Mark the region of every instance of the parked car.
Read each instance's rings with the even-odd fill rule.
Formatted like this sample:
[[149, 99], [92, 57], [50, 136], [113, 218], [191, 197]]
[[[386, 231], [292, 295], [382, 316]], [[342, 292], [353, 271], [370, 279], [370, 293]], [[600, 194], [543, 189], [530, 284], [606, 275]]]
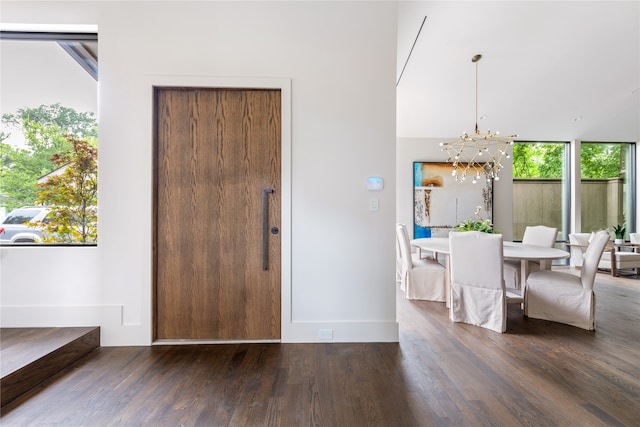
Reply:
[[31, 228], [26, 224], [41, 221], [46, 221], [46, 217], [50, 210], [47, 206], [25, 206], [11, 211], [0, 225], [0, 244], [15, 243], [33, 243], [39, 241], [42, 236], [41, 231], [35, 228]]

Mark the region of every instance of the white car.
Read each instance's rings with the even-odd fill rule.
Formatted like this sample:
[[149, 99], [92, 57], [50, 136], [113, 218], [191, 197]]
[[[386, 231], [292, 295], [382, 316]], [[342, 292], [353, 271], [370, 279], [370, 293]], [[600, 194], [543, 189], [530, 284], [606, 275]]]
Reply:
[[49, 212], [49, 208], [44, 206], [26, 206], [21, 208], [13, 210], [4, 220], [0, 226], [0, 244], [23, 243], [33, 243], [37, 242], [41, 239], [42, 233], [38, 229], [29, 227], [26, 223], [34, 223], [39, 221], [43, 221]]

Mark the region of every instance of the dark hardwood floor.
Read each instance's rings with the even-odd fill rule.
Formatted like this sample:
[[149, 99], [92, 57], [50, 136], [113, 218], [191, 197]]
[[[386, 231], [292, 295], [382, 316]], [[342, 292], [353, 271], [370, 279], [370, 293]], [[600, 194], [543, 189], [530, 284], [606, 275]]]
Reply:
[[398, 316], [401, 334], [400, 343], [338, 344], [258, 344], [100, 348], [51, 380], [2, 408], [1, 426], [416, 426], [640, 426], [640, 279], [636, 277], [615, 278], [599, 272], [597, 276], [597, 331], [586, 331], [565, 325], [523, 317], [518, 306], [509, 306], [508, 332], [502, 335], [482, 328], [449, 322], [444, 303], [406, 301], [398, 292]]

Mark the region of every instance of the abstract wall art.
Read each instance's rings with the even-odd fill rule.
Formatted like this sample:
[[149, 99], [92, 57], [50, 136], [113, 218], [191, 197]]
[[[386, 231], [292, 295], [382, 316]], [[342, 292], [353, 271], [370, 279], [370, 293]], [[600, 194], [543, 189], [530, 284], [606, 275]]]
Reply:
[[446, 237], [453, 228], [461, 222], [474, 217], [479, 206], [479, 215], [483, 218], [492, 221], [493, 207], [493, 180], [480, 179], [474, 184], [469, 178], [459, 183], [452, 174], [453, 168], [451, 163], [443, 162], [413, 162], [414, 208], [414, 238], [437, 237]]

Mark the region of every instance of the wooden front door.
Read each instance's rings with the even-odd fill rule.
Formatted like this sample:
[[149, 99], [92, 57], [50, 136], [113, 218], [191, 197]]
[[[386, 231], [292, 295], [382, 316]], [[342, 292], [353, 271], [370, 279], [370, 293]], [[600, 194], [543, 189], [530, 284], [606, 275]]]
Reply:
[[154, 340], [267, 340], [280, 338], [281, 283], [280, 278], [280, 249], [281, 105], [281, 90], [185, 88], [156, 88], [155, 96], [154, 289]]

